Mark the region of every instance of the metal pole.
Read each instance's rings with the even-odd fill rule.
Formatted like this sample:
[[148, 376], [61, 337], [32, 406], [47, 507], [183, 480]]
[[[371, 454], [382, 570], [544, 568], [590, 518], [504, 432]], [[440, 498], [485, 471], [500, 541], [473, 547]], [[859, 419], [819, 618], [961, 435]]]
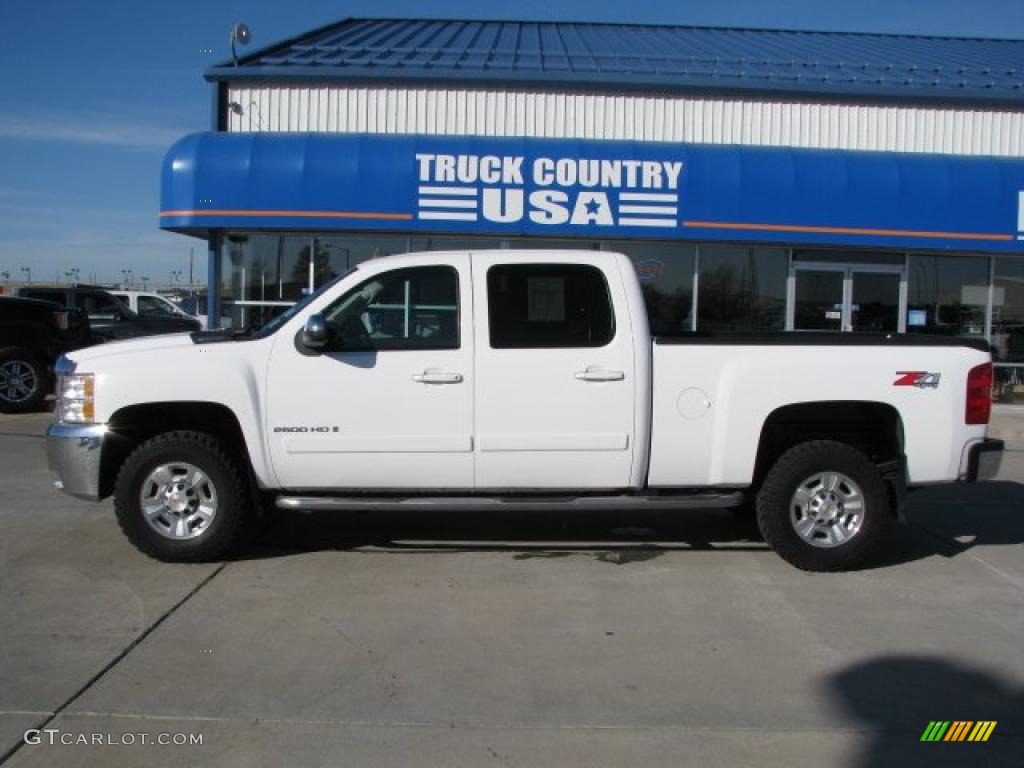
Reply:
[[208, 284], [207, 288], [208, 320], [208, 329], [214, 330], [220, 327], [221, 303], [221, 263], [218, 252], [219, 237], [215, 234], [211, 233], [208, 240]]
[[308, 279], [307, 292], [312, 293], [314, 289], [314, 269], [315, 247], [311, 238], [310, 244], [310, 248], [308, 264]]

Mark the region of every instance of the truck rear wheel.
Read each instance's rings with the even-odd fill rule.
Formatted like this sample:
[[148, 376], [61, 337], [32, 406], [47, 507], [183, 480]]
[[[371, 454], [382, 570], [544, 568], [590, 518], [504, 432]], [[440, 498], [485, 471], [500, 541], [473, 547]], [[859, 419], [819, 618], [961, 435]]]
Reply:
[[8, 347], [0, 349], [0, 413], [21, 413], [35, 410], [46, 396], [49, 382], [49, 377], [45, 363], [36, 355], [24, 348]]
[[888, 513], [889, 499], [882, 476], [867, 456], [848, 444], [831, 441], [809, 441], [795, 446], [782, 454], [769, 471], [757, 497], [757, 521], [764, 538], [779, 555], [794, 566], [806, 571], [833, 571], [848, 570], [862, 564], [880, 538]]
[[127, 458], [120, 470], [115, 487], [115, 511], [120, 526], [131, 542], [145, 554], [165, 562], [200, 562], [222, 559], [239, 546], [252, 527], [252, 517], [243, 473], [239, 465], [212, 436], [201, 432], [176, 431], [159, 435], [139, 445]]

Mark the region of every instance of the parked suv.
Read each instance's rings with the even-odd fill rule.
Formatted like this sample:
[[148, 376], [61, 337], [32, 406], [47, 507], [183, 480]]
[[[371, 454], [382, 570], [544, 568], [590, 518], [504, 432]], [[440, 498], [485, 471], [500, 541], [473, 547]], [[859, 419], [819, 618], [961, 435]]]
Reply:
[[161, 334], [198, 331], [202, 328], [195, 318], [163, 316], [140, 316], [109, 292], [101, 288], [85, 286], [63, 287], [30, 286], [19, 289], [18, 296], [56, 302], [66, 307], [80, 309], [88, 316], [94, 343]]
[[29, 411], [35, 409], [50, 390], [51, 372], [54, 362], [63, 353], [89, 344], [89, 326], [85, 315], [77, 310], [69, 310], [51, 302], [14, 298], [0, 298], [0, 412], [13, 413]]

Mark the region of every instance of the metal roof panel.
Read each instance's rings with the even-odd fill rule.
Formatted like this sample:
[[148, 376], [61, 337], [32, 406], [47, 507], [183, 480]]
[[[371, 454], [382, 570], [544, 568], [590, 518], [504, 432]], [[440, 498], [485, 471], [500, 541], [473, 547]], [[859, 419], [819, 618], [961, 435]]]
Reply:
[[732, 90], [835, 97], [1000, 102], [1016, 106], [1024, 103], [1024, 41], [852, 33], [586, 23], [400, 19], [347, 19], [244, 56], [237, 67], [228, 62], [210, 68], [205, 75], [211, 81], [296, 80], [434, 82], [552, 87], [603, 87], [612, 90]]

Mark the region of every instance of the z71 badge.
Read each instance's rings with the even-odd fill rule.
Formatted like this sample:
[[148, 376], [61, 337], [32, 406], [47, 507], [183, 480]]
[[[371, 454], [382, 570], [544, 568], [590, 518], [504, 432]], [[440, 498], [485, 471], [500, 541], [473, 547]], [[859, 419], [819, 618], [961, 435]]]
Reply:
[[938, 388], [941, 374], [937, 372], [911, 371], [898, 371], [896, 376], [900, 377], [894, 382], [894, 386], [912, 386], [920, 388]]

